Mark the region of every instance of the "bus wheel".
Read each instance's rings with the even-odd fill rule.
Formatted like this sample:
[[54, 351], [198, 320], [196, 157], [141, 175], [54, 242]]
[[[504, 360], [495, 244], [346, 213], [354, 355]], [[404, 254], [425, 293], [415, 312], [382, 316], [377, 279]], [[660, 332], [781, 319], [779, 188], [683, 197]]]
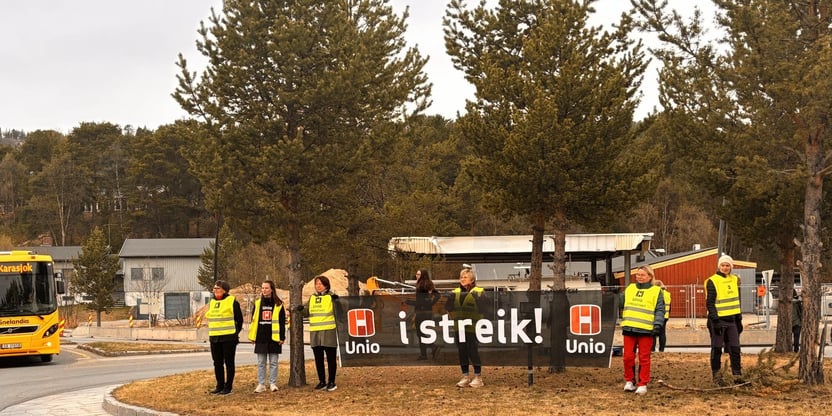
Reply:
[[53, 359], [53, 355], [49, 354], [45, 354], [40, 356], [41, 360], [46, 363], [51, 362]]

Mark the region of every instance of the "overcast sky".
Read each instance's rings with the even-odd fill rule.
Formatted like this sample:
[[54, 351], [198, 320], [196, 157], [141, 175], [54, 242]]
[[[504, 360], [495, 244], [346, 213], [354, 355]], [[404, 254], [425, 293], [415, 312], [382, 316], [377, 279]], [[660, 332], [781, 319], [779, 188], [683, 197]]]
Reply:
[[[175, 63], [180, 52], [188, 59], [191, 71], [205, 62], [194, 46], [200, 21], [207, 21], [212, 5], [219, 13], [222, 0], [2, 0], [0, 6], [0, 126], [3, 131], [14, 129], [30, 132], [39, 129], [52, 129], [67, 133], [81, 122], [111, 122], [119, 125], [154, 129], [186, 116], [171, 96], [176, 86], [178, 70]], [[433, 104], [428, 113], [454, 118], [458, 110], [463, 112], [465, 100], [473, 96], [473, 89], [454, 68], [445, 52], [441, 22], [447, 0], [391, 0], [393, 7], [399, 13], [410, 5], [407, 40], [430, 58], [426, 70], [433, 85]], [[597, 22], [612, 23], [629, 4], [629, 0], [599, 0]], [[654, 106], [655, 69], [646, 75], [645, 103], [639, 113], [645, 113]], [[476, 4], [479, 0], [469, 0], [468, 4]]]

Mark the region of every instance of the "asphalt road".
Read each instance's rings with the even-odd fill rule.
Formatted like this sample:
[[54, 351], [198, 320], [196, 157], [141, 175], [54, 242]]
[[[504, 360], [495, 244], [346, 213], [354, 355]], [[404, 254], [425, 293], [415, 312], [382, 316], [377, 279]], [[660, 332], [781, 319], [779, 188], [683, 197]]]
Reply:
[[[6, 358], [0, 359], [0, 397], [0, 412], [10, 406], [40, 397], [101, 386], [128, 383], [132, 381], [197, 370], [212, 369], [210, 352], [145, 355], [117, 357], [104, 357], [79, 349], [74, 345], [62, 346], [62, 353], [54, 358], [51, 363], [42, 363], [38, 358]], [[237, 348], [237, 365], [248, 365], [256, 363], [252, 344], [241, 343]]]

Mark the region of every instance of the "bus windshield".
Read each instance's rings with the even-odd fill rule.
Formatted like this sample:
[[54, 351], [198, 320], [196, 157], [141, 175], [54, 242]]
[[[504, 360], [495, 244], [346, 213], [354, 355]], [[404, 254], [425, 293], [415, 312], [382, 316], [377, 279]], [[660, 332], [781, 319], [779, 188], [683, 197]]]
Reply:
[[54, 280], [51, 268], [51, 263], [41, 262], [25, 262], [21, 263], [3, 263], [0, 267], [0, 316], [41, 315], [52, 313], [57, 309], [57, 305]]

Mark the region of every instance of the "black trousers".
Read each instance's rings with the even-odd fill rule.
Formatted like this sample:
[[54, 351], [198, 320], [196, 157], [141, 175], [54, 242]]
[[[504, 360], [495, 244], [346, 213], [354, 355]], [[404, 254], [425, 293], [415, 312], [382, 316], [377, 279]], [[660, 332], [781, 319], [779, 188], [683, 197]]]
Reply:
[[[316, 369], [318, 377], [320, 383], [324, 383], [335, 384], [337, 369], [337, 364], [336, 357], [337, 347], [332, 347], [317, 346], [312, 348], [315, 359]], [[329, 377], [327, 380], [324, 363], [324, 355], [326, 355], [327, 366], [329, 370]]]
[[793, 339], [793, 351], [796, 352], [799, 350], [800, 340], [801, 331], [801, 327], [800, 325], [796, 325], [792, 327]]
[[213, 362], [217, 389], [223, 389], [232, 390], [235, 373], [235, 359], [236, 349], [238, 341], [224, 341], [222, 342], [214, 342], [210, 343], [211, 354]]
[[481, 362], [476, 335], [472, 333], [466, 333], [466, 342], [461, 342], [457, 341], [460, 367], [463, 374], [469, 374], [469, 362], [473, 366], [475, 375], [481, 375]]
[[717, 328], [713, 328], [709, 320], [708, 324], [711, 340], [711, 348], [710, 363], [712, 372], [717, 373], [721, 368], [721, 359], [723, 351], [723, 347], [727, 348], [730, 360], [731, 369], [733, 375], [742, 375], [741, 357], [741, 353], [738, 328], [734, 320], [724, 321], [720, 320], [718, 324], [721, 328], [721, 332]]

